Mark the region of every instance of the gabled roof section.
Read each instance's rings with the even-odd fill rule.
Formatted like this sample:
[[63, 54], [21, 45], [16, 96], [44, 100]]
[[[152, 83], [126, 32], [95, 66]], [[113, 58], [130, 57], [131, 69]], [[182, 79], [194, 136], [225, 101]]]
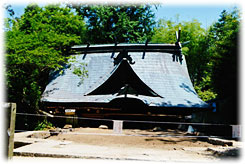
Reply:
[[105, 80], [102, 84], [97, 84], [96, 88], [95, 88], [91, 91], [85, 95], [97, 95], [116, 94], [120, 94], [124, 89], [125, 96], [127, 93], [126, 89], [127, 90], [131, 88], [134, 92], [134, 94], [139, 95], [151, 96], [156, 97], [161, 97], [160, 95], [155, 92], [141, 80], [133, 70], [130, 65], [128, 61], [124, 58], [114, 69], [110, 74], [109, 78]]
[[[131, 44], [125, 45], [110, 45], [100, 45], [90, 46], [91, 50], [86, 46], [76, 46], [78, 53], [73, 54], [77, 61], [69, 63], [72, 65], [72, 68], [65, 67], [62, 74], [54, 73], [50, 76], [51, 80], [43, 93], [41, 101], [46, 102], [67, 103], [71, 102], [82, 103], [108, 103], [117, 98], [125, 97], [125, 93], [127, 93], [127, 97], [135, 98], [140, 100], [149, 106], [166, 107], [206, 108], [209, 106], [199, 98], [190, 80], [185, 59], [185, 57], [181, 55], [181, 48], [177, 45], [162, 45], [150, 44], [146, 46], [145, 45]], [[80, 62], [86, 64], [85, 68], [88, 72], [88, 78], [85, 78], [81, 83], [81, 78], [74, 74], [73, 73], [73, 65], [78, 67]], [[124, 49], [132, 59], [131, 65], [128, 60], [123, 60], [119, 62], [115, 62], [114, 58], [120, 59], [120, 54]]]

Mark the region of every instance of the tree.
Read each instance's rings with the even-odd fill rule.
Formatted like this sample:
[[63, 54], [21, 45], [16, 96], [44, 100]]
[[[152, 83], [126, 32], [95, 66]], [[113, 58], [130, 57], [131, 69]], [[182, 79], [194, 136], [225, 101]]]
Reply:
[[62, 64], [66, 63], [69, 57], [67, 53], [72, 45], [83, 43], [85, 32], [85, 24], [82, 18], [73, 13], [70, 8], [65, 7], [61, 7], [58, 5], [51, 5], [43, 7], [40, 7], [34, 4], [27, 6], [23, 15], [17, 19], [13, 18], [8, 20], [5, 33], [6, 33], [6, 82], [8, 90], [8, 101], [17, 102], [19, 107], [24, 107], [23, 109], [35, 110], [38, 106], [41, 94], [48, 81], [50, 70], [62, 68]]
[[[183, 42], [182, 49], [182, 53], [185, 55], [188, 67], [189, 74], [194, 87], [198, 94], [200, 98], [206, 101], [215, 98], [216, 94], [213, 91], [211, 83], [211, 69], [209, 61], [210, 61], [210, 56], [207, 52], [208, 44], [207, 34], [205, 30], [201, 26], [201, 25], [197, 20], [193, 20], [189, 22], [184, 21], [179, 23], [169, 20], [161, 19], [158, 24], [159, 25], [155, 28], [155, 32], [152, 38], [152, 43], [170, 43], [174, 44], [176, 41], [175, 31], [178, 31], [179, 27], [181, 27], [181, 36], [180, 40], [182, 44]], [[184, 43], [188, 42], [188, 44]]]
[[144, 42], [150, 39], [153, 33], [152, 29], [155, 23], [154, 18], [154, 14], [151, 6], [147, 5], [135, 6], [112, 6], [84, 5], [70, 5], [70, 7], [75, 9], [77, 13], [85, 19], [87, 23], [88, 37], [88, 42], [93, 43], [111, 43], [120, 42], [118, 43], [127, 42]]
[[230, 13], [224, 10], [221, 14], [219, 20], [215, 23], [211, 27], [208, 34], [209, 40], [209, 47], [208, 52], [213, 55], [211, 59], [212, 67], [212, 77], [213, 85], [215, 89], [218, 94], [218, 98], [225, 101], [223, 107], [222, 112], [226, 114], [225, 119], [229, 120], [232, 123], [237, 123], [238, 101], [238, 67], [239, 69], [238, 60], [239, 33], [240, 25], [240, 17], [239, 10], [235, 9]]
[[235, 92], [238, 89], [235, 89], [237, 85], [238, 65], [237, 59], [238, 55], [238, 46], [240, 22], [240, 18], [239, 11], [235, 9], [232, 13], [227, 13], [225, 10], [221, 13], [220, 18], [209, 30], [209, 53], [212, 54], [213, 72], [213, 80], [217, 93], [219, 93], [219, 97], [222, 98], [228, 97], [232, 95], [236, 95]]
[[176, 23], [170, 20], [161, 20], [157, 28], [155, 28], [155, 33], [151, 41], [157, 43], [162, 42], [175, 43], [175, 33], [180, 25], [182, 29], [181, 36], [181, 42], [190, 41], [188, 45], [183, 45], [183, 53], [185, 54], [188, 66], [190, 77], [198, 94], [204, 101], [216, 98], [219, 100], [219, 114], [223, 122], [236, 124], [238, 120], [237, 118], [238, 110], [238, 67], [239, 69], [238, 60], [239, 30], [240, 28], [240, 17], [239, 10], [235, 9], [230, 13], [224, 10], [221, 14], [219, 20], [210, 27], [208, 31], [203, 30], [197, 21]]

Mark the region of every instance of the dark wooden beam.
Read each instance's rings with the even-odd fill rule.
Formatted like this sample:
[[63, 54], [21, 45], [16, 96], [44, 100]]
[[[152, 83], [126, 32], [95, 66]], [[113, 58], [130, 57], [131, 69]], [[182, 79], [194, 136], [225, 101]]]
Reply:
[[181, 51], [181, 46], [180, 48], [179, 44], [150, 44], [146, 43], [148, 44], [114, 44], [96, 45], [90, 45], [88, 48], [88, 45], [74, 46], [72, 49], [71, 53], [85, 53], [85, 54], [89, 53], [93, 53], [112, 52], [120, 52], [124, 50], [128, 51], [129, 52], [161, 52], [180, 53]]

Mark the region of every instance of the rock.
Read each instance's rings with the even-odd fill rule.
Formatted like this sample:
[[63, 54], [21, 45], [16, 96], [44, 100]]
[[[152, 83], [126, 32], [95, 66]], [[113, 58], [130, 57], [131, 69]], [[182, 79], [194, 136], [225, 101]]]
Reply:
[[207, 148], [206, 151], [216, 152], [212, 149], [210, 148]]
[[97, 128], [102, 129], [108, 129], [108, 126], [104, 125], [101, 125]]
[[55, 128], [57, 129], [53, 129], [49, 130], [51, 136], [56, 135], [58, 135], [61, 131], [61, 129], [59, 128]]
[[66, 133], [70, 130], [68, 129], [62, 129], [61, 131], [62, 133]]
[[233, 146], [233, 142], [232, 141], [228, 141], [223, 139], [215, 138], [208, 138], [207, 142], [214, 145], [229, 146]]
[[225, 149], [221, 150], [219, 149], [215, 150], [214, 148], [209, 148], [205, 151], [210, 151], [213, 155], [221, 157], [238, 157], [239, 155], [240, 150], [239, 148]]
[[158, 131], [162, 131], [162, 128], [160, 127], [155, 127], [155, 129], [154, 127], [152, 131], [154, 132]]
[[132, 130], [132, 132], [137, 133], [141, 131], [139, 130], [135, 129], [137, 130]]
[[67, 124], [62, 128], [64, 129], [68, 129], [72, 128], [72, 125], [68, 124]]
[[50, 133], [46, 132], [37, 132], [39, 133], [34, 133], [26, 137], [30, 138], [34, 138], [45, 139], [49, 137], [50, 137]]

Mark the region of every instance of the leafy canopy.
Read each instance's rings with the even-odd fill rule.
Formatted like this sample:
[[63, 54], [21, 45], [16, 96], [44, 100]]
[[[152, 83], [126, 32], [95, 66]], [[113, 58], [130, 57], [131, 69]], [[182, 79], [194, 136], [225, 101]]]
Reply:
[[212, 68], [212, 84], [214, 88], [218, 95], [217, 98], [223, 100], [223, 103], [220, 105], [222, 110], [223, 120], [231, 124], [239, 124], [239, 113], [238, 106], [239, 102], [238, 91], [238, 85], [239, 77], [238, 79], [239, 67], [238, 56], [239, 40], [239, 36], [241, 17], [238, 9], [234, 8], [232, 12], [228, 12], [224, 10], [221, 14], [219, 20], [212, 25], [208, 33], [209, 43], [208, 53], [212, 56], [210, 61]]
[[154, 30], [154, 34], [152, 38], [152, 43], [172, 43], [172, 44], [176, 42], [176, 36], [175, 32], [181, 27], [181, 35], [180, 40], [182, 44], [182, 53], [185, 55], [188, 67], [189, 74], [194, 87], [198, 94], [200, 98], [206, 101], [215, 98], [216, 96], [211, 85], [211, 76], [209, 60], [210, 60], [210, 55], [206, 52], [208, 47], [207, 32], [202, 28], [200, 23], [196, 19], [188, 22], [185, 21], [178, 23], [176, 21], [161, 19], [158, 24], [158, 25]]
[[238, 71], [238, 46], [240, 23], [240, 15], [239, 11], [235, 8], [230, 14], [225, 10], [221, 13], [220, 18], [209, 30], [209, 48], [208, 50], [211, 55], [212, 53], [212, 62], [213, 72], [212, 76], [213, 80], [213, 84], [215, 87], [216, 91], [219, 95], [220, 98], [230, 97], [236, 97], [237, 93]]
[[83, 43], [85, 32], [85, 24], [82, 18], [76, 15], [67, 7], [62, 7], [59, 5], [51, 5], [43, 7], [40, 7], [34, 4], [27, 6], [23, 15], [17, 19], [13, 18], [8, 20], [6, 26], [6, 69], [8, 96], [8, 101], [12, 101], [29, 106], [34, 109], [38, 106], [38, 102], [40, 98], [41, 93], [48, 81], [48, 76], [51, 69], [57, 69], [62, 68], [62, 64], [66, 63], [69, 57], [66, 55], [72, 45]]
[[113, 6], [83, 5], [70, 5], [70, 7], [75, 9], [77, 13], [85, 19], [87, 23], [88, 37], [88, 42], [93, 43], [111, 43], [120, 42], [118, 43], [127, 42], [144, 42], [150, 39], [153, 33], [152, 29], [155, 24], [154, 15], [153, 11], [151, 6], [146, 5], [136, 6]]

